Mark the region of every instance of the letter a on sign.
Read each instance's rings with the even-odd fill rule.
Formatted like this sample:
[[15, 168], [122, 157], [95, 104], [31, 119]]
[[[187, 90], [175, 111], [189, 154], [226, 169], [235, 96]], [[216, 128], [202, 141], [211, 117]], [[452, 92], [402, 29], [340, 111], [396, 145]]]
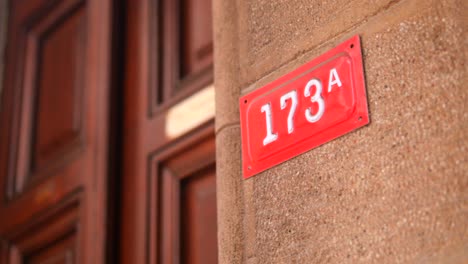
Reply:
[[[360, 40], [359, 36], [354, 36], [333, 49], [303, 65], [282, 77], [244, 96], [239, 100], [242, 142], [242, 166], [244, 178], [248, 178], [312, 149], [350, 132], [369, 123]], [[357, 135], [349, 135], [350, 138]]]
[[334, 68], [333, 67], [330, 71], [329, 78], [328, 92], [331, 92], [333, 84], [334, 85], [338, 85], [338, 87], [341, 87], [342, 85], [341, 81], [339, 77], [336, 69]]

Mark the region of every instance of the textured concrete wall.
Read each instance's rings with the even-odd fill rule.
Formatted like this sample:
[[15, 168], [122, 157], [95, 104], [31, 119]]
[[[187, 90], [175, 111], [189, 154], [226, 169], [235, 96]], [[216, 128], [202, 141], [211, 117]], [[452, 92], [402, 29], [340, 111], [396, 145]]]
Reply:
[[[219, 250], [221, 263], [432, 263], [468, 263], [468, 97], [466, 56], [468, 52], [468, 0], [338, 0], [322, 1], [300, 0], [214, 0], [215, 42], [216, 129], [217, 135]], [[247, 180], [241, 179], [241, 148], [238, 103], [239, 97], [272, 81], [355, 34], [361, 34], [371, 121], [370, 125], [317, 148]]]

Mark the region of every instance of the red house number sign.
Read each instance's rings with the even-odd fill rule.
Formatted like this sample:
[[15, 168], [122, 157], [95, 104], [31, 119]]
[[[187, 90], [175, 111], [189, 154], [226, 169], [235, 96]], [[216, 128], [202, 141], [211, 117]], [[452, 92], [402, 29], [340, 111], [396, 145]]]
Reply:
[[240, 104], [242, 144], [243, 176], [247, 178], [314, 148], [369, 123], [360, 41], [359, 36], [355, 36], [340, 45], [282, 77], [240, 98]]

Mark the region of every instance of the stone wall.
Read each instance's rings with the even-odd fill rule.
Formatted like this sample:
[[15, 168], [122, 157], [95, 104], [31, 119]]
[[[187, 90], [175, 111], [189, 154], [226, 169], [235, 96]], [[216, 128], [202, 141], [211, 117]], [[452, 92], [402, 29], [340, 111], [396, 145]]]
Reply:
[[[339, 0], [321, 1], [299, 0], [214, 0], [217, 161], [219, 252], [221, 263], [377, 263], [467, 263], [468, 257], [468, 97], [466, 56], [468, 52], [468, 2], [463, 0]], [[299, 156], [247, 180], [241, 180], [241, 146], [238, 101], [239, 97], [272, 81], [356, 34], [361, 35], [371, 124]]]

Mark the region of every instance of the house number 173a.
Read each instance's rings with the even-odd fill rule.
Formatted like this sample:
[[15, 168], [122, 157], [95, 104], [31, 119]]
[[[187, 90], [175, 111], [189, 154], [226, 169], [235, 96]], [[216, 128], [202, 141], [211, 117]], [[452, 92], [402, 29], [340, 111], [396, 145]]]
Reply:
[[[305, 86], [303, 92], [303, 98], [310, 98], [310, 102], [317, 104], [318, 108], [313, 114], [311, 106], [304, 111], [305, 118], [309, 123], [314, 123], [320, 120], [324, 113], [326, 108], [324, 98], [322, 97], [323, 87], [322, 83], [318, 78], [310, 79]], [[296, 90], [292, 90], [281, 96], [280, 101], [281, 111], [287, 108], [287, 101], [291, 101], [291, 106], [289, 109], [289, 113], [286, 121], [288, 134], [294, 133], [294, 118], [298, 104], [298, 93]], [[265, 114], [266, 128], [266, 135], [263, 141], [263, 145], [265, 146], [277, 140], [278, 138], [278, 134], [274, 132], [272, 117], [272, 110], [271, 103], [269, 103], [262, 105], [261, 112]], [[332, 68], [329, 73], [328, 92], [330, 93], [335, 85], [341, 88], [342, 83], [336, 69]], [[315, 86], [315, 91], [312, 95], [311, 92]]]
[[244, 178], [248, 178], [348, 133], [369, 123], [361, 47], [360, 38], [356, 35], [324, 53], [262, 87], [253, 90], [239, 98], [239, 107], [242, 143], [242, 168]]

